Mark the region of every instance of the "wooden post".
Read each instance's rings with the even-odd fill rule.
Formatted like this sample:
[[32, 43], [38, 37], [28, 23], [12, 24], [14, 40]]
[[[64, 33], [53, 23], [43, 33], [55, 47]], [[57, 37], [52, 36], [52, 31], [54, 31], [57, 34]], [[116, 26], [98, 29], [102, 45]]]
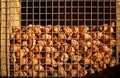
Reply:
[[117, 43], [116, 48], [117, 52], [116, 50], [117, 60], [117, 64], [119, 64], [119, 60], [120, 54], [119, 56], [120, 52], [120, 0], [117, 0], [116, 3], [116, 37], [117, 41], [116, 45]]
[[10, 43], [9, 40], [9, 33], [12, 33], [11, 28], [13, 27], [20, 26], [20, 4], [19, 0], [2, 0], [0, 1], [1, 7], [1, 12], [0, 10], [1, 14], [0, 16], [1, 21], [0, 22], [1, 22], [0, 35], [1, 33], [0, 38], [0, 59], [1, 57], [0, 62], [1, 60], [0, 68], [1, 66], [0, 70], [1, 68], [0, 75], [3, 76], [9, 76], [10, 74], [9, 70], [10, 72], [9, 64], [10, 66], [9, 59], [10, 55], [9, 48]]

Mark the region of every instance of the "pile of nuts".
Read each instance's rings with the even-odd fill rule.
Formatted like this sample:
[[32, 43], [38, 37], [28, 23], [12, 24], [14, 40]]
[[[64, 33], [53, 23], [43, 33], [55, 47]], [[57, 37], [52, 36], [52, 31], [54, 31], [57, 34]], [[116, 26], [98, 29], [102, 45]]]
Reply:
[[49, 76], [58, 77], [79, 77], [94, 73], [97, 71], [99, 72], [103, 70], [104, 69], [115, 66], [116, 62], [116, 60], [114, 56], [113, 55], [114, 50], [113, 47], [115, 46], [116, 42], [114, 35], [113, 37], [114, 31], [114, 21], [110, 24], [112, 25], [104, 24], [100, 26], [90, 26], [92, 27], [84, 26], [62, 26], [58, 25], [54, 26], [49, 25], [45, 26], [37, 25], [31, 25], [24, 27], [17, 27], [13, 28], [12, 32], [9, 36], [10, 40], [10, 63], [11, 75], [18, 76], [36, 76], [45, 77]]

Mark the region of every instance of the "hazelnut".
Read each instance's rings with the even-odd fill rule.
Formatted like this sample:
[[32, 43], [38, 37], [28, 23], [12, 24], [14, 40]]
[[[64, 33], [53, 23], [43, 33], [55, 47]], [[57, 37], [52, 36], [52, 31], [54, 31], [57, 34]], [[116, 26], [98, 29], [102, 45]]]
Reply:
[[50, 34], [41, 34], [41, 38], [44, 39], [51, 39], [52, 38]]
[[25, 40], [29, 38], [28, 37], [27, 34], [23, 33], [25, 34], [21, 34], [21, 39]]
[[54, 69], [53, 67], [47, 67], [48, 74], [49, 73], [53, 73]]
[[85, 41], [84, 40], [80, 40], [78, 41], [79, 45], [83, 45]]
[[38, 64], [38, 60], [35, 58], [29, 58], [28, 61], [29, 66], [30, 65], [34, 64]]
[[30, 66], [26, 65], [23, 65], [23, 66], [22, 70], [25, 71], [29, 71]]
[[115, 45], [116, 44], [116, 40], [110, 40], [110, 45]]
[[34, 70], [30, 69], [29, 70], [28, 72], [29, 76], [35, 76], [33, 77], [37, 76], [38, 73]]
[[38, 43], [38, 44], [42, 46], [46, 45], [46, 42], [44, 40], [40, 40], [36, 42]]
[[78, 41], [77, 40], [73, 40], [72, 38], [71, 42], [71, 45], [78, 45]]
[[69, 57], [67, 53], [62, 53], [61, 56], [61, 60], [62, 62], [66, 62], [67, 61]]
[[72, 65], [70, 64], [65, 64], [65, 67], [63, 67], [67, 70], [65, 71], [71, 71], [72, 67]]
[[10, 50], [11, 52], [15, 52], [20, 50], [20, 45], [18, 44], [14, 44], [10, 46]]
[[26, 55], [26, 51], [23, 49], [21, 49], [21, 50], [15, 53], [15, 54], [17, 58], [21, 58], [25, 56]]
[[82, 56], [76, 55], [72, 56], [71, 55], [71, 60], [74, 61], [80, 61], [82, 58]]
[[75, 33], [79, 32], [79, 28], [77, 26], [73, 26], [72, 28], [72, 32]]
[[33, 52], [29, 51], [31, 52], [27, 52], [27, 57], [32, 57], [33, 56]]
[[20, 59], [20, 64], [23, 65], [27, 64], [28, 62], [28, 60], [24, 57]]
[[53, 52], [53, 58], [55, 59], [61, 54], [59, 52]]
[[14, 34], [12, 33], [10, 33], [9, 37], [10, 39], [14, 39]]
[[79, 32], [83, 32], [84, 33], [88, 31], [90, 29], [86, 26], [82, 26], [84, 25], [80, 26], [79, 27]]
[[38, 64], [34, 66], [35, 71], [41, 71], [39, 72], [44, 71], [44, 67], [41, 65]]
[[110, 49], [108, 46], [104, 45], [102, 47], [103, 51], [107, 52], [111, 50]]
[[59, 26], [54, 26], [53, 29], [54, 32], [58, 33], [60, 30], [60, 26], [58, 25]]
[[72, 64], [72, 69], [76, 69], [80, 70], [82, 68], [80, 64], [79, 63], [76, 63]]
[[65, 33], [59, 33], [58, 36], [58, 38], [62, 39], [66, 39], [66, 37]]
[[116, 65], [116, 59], [115, 58], [111, 58], [110, 61], [110, 67], [112, 67]]
[[27, 73], [25, 72], [21, 72], [20, 70], [20, 76], [27, 76]]
[[47, 72], [43, 71], [44, 72], [39, 72], [38, 75], [40, 78], [44, 78], [47, 77]]

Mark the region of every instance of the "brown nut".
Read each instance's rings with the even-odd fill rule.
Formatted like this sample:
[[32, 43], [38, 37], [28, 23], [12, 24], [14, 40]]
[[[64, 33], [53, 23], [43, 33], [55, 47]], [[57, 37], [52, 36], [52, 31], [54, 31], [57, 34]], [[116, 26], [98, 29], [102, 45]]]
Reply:
[[60, 26], [58, 25], [53, 27], [53, 32], [54, 32], [58, 33], [60, 30]]
[[98, 69], [99, 67], [99, 63], [98, 65], [95, 61], [92, 65], [92, 69]]
[[20, 33], [16, 33], [15, 35], [15, 39], [20, 39], [21, 35]]
[[10, 33], [9, 36], [10, 39], [14, 39], [15, 38], [13, 33]]
[[39, 72], [44, 71], [44, 67], [41, 65], [38, 64], [34, 66], [34, 70], [37, 71], [41, 71]]
[[53, 73], [54, 69], [53, 67], [48, 67], [47, 65], [47, 69], [48, 73]]
[[70, 64], [65, 64], [64, 68], [66, 68], [66, 71], [70, 71], [72, 69], [72, 65]]
[[83, 32], [84, 33], [88, 31], [90, 29], [86, 26], [82, 26], [84, 25], [80, 26], [79, 27], [79, 32]]
[[36, 70], [29, 69], [28, 73], [30, 77], [31, 76], [35, 76], [34, 77], [38, 75], [38, 72], [34, 71]]
[[27, 46], [27, 41], [23, 41], [22, 40], [21, 45], [26, 46]]
[[110, 45], [115, 45], [116, 44], [116, 40], [110, 40]]
[[20, 31], [20, 27], [16, 26], [18, 27], [14, 27], [12, 31], [16, 33], [19, 33]]
[[42, 33], [43, 32], [49, 33], [51, 30], [52, 26], [50, 25], [48, 25], [42, 28], [41, 29]]
[[64, 26], [63, 28], [63, 32], [65, 32], [67, 34], [72, 32], [71, 28], [68, 26]]
[[53, 44], [52, 40], [49, 39], [47, 40], [46, 41], [47, 46], [52, 46]]
[[44, 40], [40, 40], [36, 42], [38, 43], [38, 44], [42, 46], [46, 45], [46, 42]]
[[73, 33], [78, 33], [79, 32], [79, 28], [76, 26], [74, 26], [71, 28]]
[[14, 69], [14, 71], [19, 70], [20, 70], [20, 66], [16, 63], [12, 65], [11, 68], [12, 69]]
[[34, 55], [33, 52], [29, 51], [31, 52], [27, 52], [27, 57], [32, 57]]
[[20, 75], [19, 71], [17, 70], [12, 73], [15, 77], [16, 77]]
[[86, 41], [88, 42], [85, 42], [85, 46], [87, 47], [91, 47], [92, 43], [90, 41]]
[[105, 57], [104, 56], [103, 61], [105, 64], [109, 64], [110, 62], [110, 57]]
[[70, 57], [75, 55], [75, 53], [73, 52], [69, 52], [67, 53], [69, 57], [70, 55]]
[[21, 39], [25, 40], [29, 38], [28, 37], [27, 34], [23, 33], [25, 34], [21, 34]]
[[82, 58], [82, 56], [76, 55], [72, 56], [71, 57], [71, 61], [80, 61]]
[[81, 77], [85, 76], [88, 72], [87, 71], [87, 70], [82, 69], [80, 70], [78, 75]]
[[41, 61], [42, 59], [42, 54], [38, 53], [35, 53], [34, 56], [34, 58]]
[[92, 51], [94, 52], [98, 52], [99, 51], [99, 47], [95, 45], [92, 46]]
[[28, 61], [29, 66], [30, 65], [34, 64], [38, 64], [38, 60], [35, 58], [29, 58]]
[[107, 39], [105, 40], [110, 39], [110, 35], [106, 34], [103, 34], [103, 39]]
[[66, 37], [65, 33], [59, 33], [58, 36], [59, 39], [66, 39]]
[[78, 70], [76, 69], [72, 69], [71, 71], [71, 75], [72, 77], [76, 77], [78, 74]]
[[67, 61], [69, 57], [67, 53], [62, 53], [61, 56], [61, 60], [62, 62], [66, 62]]
[[73, 39], [71, 41], [71, 45], [78, 45], [78, 41]]
[[34, 45], [34, 51], [37, 52], [41, 52], [43, 48], [44, 47], [40, 45], [36, 45], [35, 47]]
[[90, 35], [85, 33], [84, 36], [85, 39], [91, 39], [91, 36]]
[[67, 51], [68, 52], [75, 52], [75, 51], [74, 47], [70, 46], [68, 46]]
[[20, 64], [23, 65], [27, 64], [28, 62], [28, 60], [24, 57], [20, 59]]
[[107, 52], [111, 50], [110, 49], [107, 45], [103, 45], [102, 47], [103, 51]]
[[66, 77], [67, 74], [63, 67], [64, 66], [59, 66], [58, 69], [59, 71], [58, 72], [60, 76], [65, 77]]
[[26, 65], [23, 65], [22, 70], [25, 71], [29, 71], [30, 66]]
[[27, 73], [25, 72], [21, 72], [20, 70], [20, 76], [27, 76]]
[[21, 58], [25, 56], [26, 54], [26, 53], [25, 49], [21, 49], [21, 50], [15, 53], [15, 54], [17, 58]]
[[83, 45], [85, 41], [84, 40], [80, 40], [78, 41], [79, 45]]
[[84, 62], [87, 66], [88, 65], [91, 63], [91, 60], [88, 58], [84, 58]]
[[110, 67], [112, 67], [116, 65], [116, 63], [117, 63], [115, 58], [111, 58], [110, 61]]
[[106, 69], [107, 67], [105, 63], [100, 63], [100, 64], [99, 68], [102, 69]]
[[44, 78], [47, 77], [48, 73], [47, 75], [47, 72], [43, 71], [45, 72], [39, 72], [38, 75], [40, 78]]
[[59, 52], [53, 52], [53, 58], [55, 59], [61, 54]]
[[10, 50], [11, 52], [15, 52], [20, 50], [20, 45], [18, 44], [14, 44], [10, 46]]
[[41, 38], [44, 39], [51, 39], [52, 38], [50, 34], [41, 34]]
[[104, 54], [100, 52], [95, 52], [97, 53], [93, 53], [92, 57], [93, 55], [93, 58], [97, 58], [94, 60], [97, 62], [102, 60], [104, 56]]
[[80, 70], [82, 67], [79, 63], [73, 63], [72, 65], [72, 69], [76, 69]]
[[41, 31], [39, 27], [40, 26], [35, 26], [33, 27], [33, 31], [36, 35], [37, 34], [41, 33]]

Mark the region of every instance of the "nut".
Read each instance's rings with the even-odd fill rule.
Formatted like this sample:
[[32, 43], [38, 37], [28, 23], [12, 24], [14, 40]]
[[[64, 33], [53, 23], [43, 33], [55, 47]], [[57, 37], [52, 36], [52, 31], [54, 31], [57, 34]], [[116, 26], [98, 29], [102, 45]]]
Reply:
[[30, 66], [26, 65], [23, 65], [22, 70], [25, 71], [29, 71]]
[[35, 76], [33, 77], [37, 76], [38, 73], [34, 70], [30, 69], [29, 70], [28, 72], [29, 76]]
[[28, 60], [24, 57], [20, 59], [20, 64], [23, 65], [27, 64], [28, 62]]
[[69, 57], [67, 53], [62, 53], [61, 56], [61, 60], [62, 62], [66, 62], [67, 61]]
[[60, 26], [58, 25], [59, 26], [54, 26], [53, 29], [54, 32], [58, 33], [60, 30]]
[[41, 65], [38, 64], [34, 66], [34, 70], [37, 71], [43, 72], [44, 71], [44, 67]]
[[76, 55], [72, 56], [71, 55], [71, 60], [74, 61], [80, 61], [82, 58], [82, 56]]
[[53, 58], [55, 59], [61, 54], [59, 52], [53, 52]]
[[49, 73], [53, 73], [54, 69], [53, 67], [47, 67], [48, 74]]
[[17, 58], [21, 58], [25, 56], [26, 55], [26, 51], [23, 49], [21, 49], [21, 50], [15, 53], [15, 54]]
[[77, 26], [73, 26], [72, 29], [73, 34], [74, 33], [78, 33], [79, 32], [79, 28]]
[[35, 64], [33, 65], [38, 64], [38, 60], [35, 58], [29, 58], [28, 61], [29, 66], [30, 65]]
[[14, 44], [10, 46], [10, 50], [11, 52], [15, 52], [20, 50], [20, 45], [18, 44]]
[[20, 70], [20, 76], [27, 76], [27, 73], [25, 72], [21, 72]]

